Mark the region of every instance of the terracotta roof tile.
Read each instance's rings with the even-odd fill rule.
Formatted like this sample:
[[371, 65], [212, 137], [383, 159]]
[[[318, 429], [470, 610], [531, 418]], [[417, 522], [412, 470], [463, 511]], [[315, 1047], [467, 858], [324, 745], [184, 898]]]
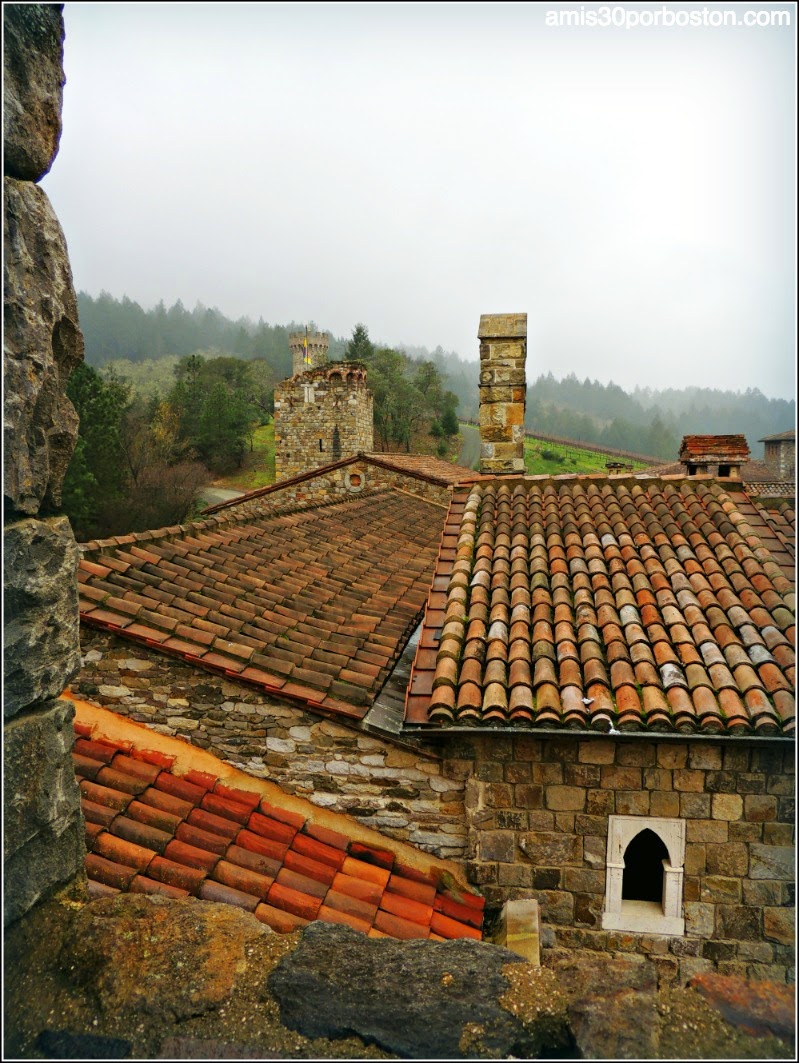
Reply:
[[[85, 863], [93, 891], [125, 890], [179, 896], [191, 895], [244, 908], [279, 932], [288, 932], [315, 918], [348, 924], [368, 934], [373, 928], [392, 937], [428, 937], [432, 923], [445, 915], [451, 919], [436, 931], [444, 936], [479, 936], [484, 900], [453, 884], [451, 870], [419, 852], [416, 867], [408, 862], [409, 847], [397, 849], [345, 817], [326, 812], [323, 824], [313, 818], [320, 810], [296, 797], [285, 803], [273, 783], [268, 801], [257, 781], [180, 741], [157, 736], [163, 751], [148, 749], [154, 736], [144, 728], [78, 701], [77, 744], [104, 759], [77, 754], [74, 761], [83, 797], [89, 851]], [[96, 717], [133, 736], [133, 741], [97, 742], [83, 720]], [[211, 771], [187, 767], [181, 777], [172, 771], [175, 762], [190, 757], [236, 777], [235, 785]], [[85, 774], [107, 772], [119, 789], [92, 782]], [[124, 788], [127, 783], [142, 791], [134, 796]], [[150, 760], [139, 759], [146, 750]]]
[[[513, 723], [525, 726], [719, 733], [762, 733], [772, 726], [781, 734], [793, 734], [794, 716], [786, 698], [792, 697], [795, 661], [772, 650], [789, 644], [795, 624], [793, 583], [771, 553], [775, 539], [759, 532], [766, 525], [738, 483], [685, 479], [574, 477], [482, 478], [454, 490], [434, 577], [435, 609], [429, 604], [407, 693], [406, 725], [479, 726]], [[442, 616], [464, 617], [464, 638], [442, 634]], [[459, 572], [448, 544], [457, 544]], [[442, 604], [439, 590], [447, 585], [447, 600]], [[510, 609], [520, 609], [516, 623]]]
[[388, 675], [391, 662], [399, 655], [424, 606], [440, 533], [441, 507], [406, 492], [382, 489], [339, 503], [293, 512], [242, 515], [240, 511], [182, 527], [144, 533], [131, 543], [108, 540], [84, 545], [79, 574], [83, 620], [206, 668], [306, 702], [317, 711], [362, 718]]

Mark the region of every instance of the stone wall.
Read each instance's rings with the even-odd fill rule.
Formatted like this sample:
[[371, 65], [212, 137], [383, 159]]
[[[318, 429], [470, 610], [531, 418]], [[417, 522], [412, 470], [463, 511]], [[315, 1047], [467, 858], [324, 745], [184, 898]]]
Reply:
[[287, 792], [307, 798], [319, 806], [355, 816], [363, 824], [443, 858], [462, 859], [466, 840], [463, 775], [445, 776], [435, 751], [399, 745], [303, 710], [301, 706], [272, 698], [252, 687], [219, 677], [86, 626], [81, 629], [84, 669], [71, 687], [76, 695], [170, 735], [183, 738], [255, 776], [273, 780]]
[[366, 386], [366, 371], [360, 363], [338, 362], [295, 376], [278, 384], [275, 389], [275, 467], [277, 480], [286, 479], [359, 452], [367, 452], [373, 450], [373, 398]]
[[[794, 961], [794, 744], [740, 739], [727, 742], [544, 738], [525, 735], [454, 737], [446, 744], [445, 776], [467, 777], [468, 875], [494, 908], [507, 898], [534, 896], [541, 905], [544, 947], [651, 954], [665, 980], [685, 979], [697, 971], [715, 966], [722, 973], [791, 980]], [[683, 898], [685, 936], [671, 937], [602, 930], [601, 919], [605, 892], [608, 816], [615, 815], [684, 819], [686, 828]]]
[[261, 515], [294, 506], [317, 505], [326, 502], [343, 501], [365, 491], [389, 488], [403, 490], [445, 507], [449, 505], [451, 490], [449, 486], [432, 482], [371, 463], [364, 459], [358, 459], [345, 465], [340, 465], [276, 491], [252, 498], [247, 501], [230, 505], [218, 512], [232, 516], [243, 514]]
[[782, 481], [795, 482], [795, 440], [779, 440], [777, 441], [765, 441], [765, 463], [775, 470], [776, 477]]
[[526, 397], [526, 380], [525, 376], [527, 321], [527, 314], [487, 314], [481, 316], [478, 336], [480, 340], [479, 417], [481, 444], [481, 471], [485, 474], [524, 473], [524, 420]]
[[71, 764], [72, 708], [56, 699], [79, 666], [76, 568], [78, 552], [68, 520], [57, 515], [63, 479], [77, 438], [77, 416], [63, 390], [72, 368], [83, 358], [83, 343], [78, 326], [77, 303], [63, 234], [45, 193], [34, 183], [48, 172], [57, 152], [61, 129], [63, 31], [62, 5], [4, 5], [4, 318], [4, 593], [4, 891], [6, 924], [18, 919], [38, 901], [81, 874], [84, 850], [79, 794]]

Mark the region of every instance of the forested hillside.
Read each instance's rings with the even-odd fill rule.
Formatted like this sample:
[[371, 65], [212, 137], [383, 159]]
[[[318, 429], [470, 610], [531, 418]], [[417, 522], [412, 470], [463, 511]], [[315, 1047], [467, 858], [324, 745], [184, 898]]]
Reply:
[[[796, 414], [794, 398], [769, 399], [756, 389], [738, 392], [690, 387], [660, 391], [637, 389], [630, 394], [617, 385], [569, 375], [559, 380], [551, 372], [539, 376], [528, 388], [526, 426], [532, 431], [675, 460], [683, 434], [746, 434], [753, 456], [762, 457], [760, 438], [793, 427]], [[209, 358], [225, 355], [267, 362], [276, 381], [291, 373], [288, 333], [305, 326], [294, 323], [280, 325], [247, 319], [229, 320], [220, 311], [199, 305], [188, 312], [180, 302], [167, 309], [163, 303], [148, 311], [124, 296], [120, 301], [104, 292], [96, 298], [79, 293], [80, 321], [86, 338], [86, 362], [98, 368], [112, 363], [138, 390], [137, 377], [145, 380], [141, 392], [168, 391], [173, 381], [172, 373], [179, 357], [198, 352]], [[405, 345], [398, 350], [414, 362], [431, 363], [441, 376], [441, 389], [455, 396], [460, 417], [477, 416], [479, 364], [437, 347], [433, 350]], [[405, 365], [400, 374], [374, 364], [370, 380], [379, 391], [391, 393], [391, 382], [414, 375]], [[352, 340], [331, 335], [330, 358], [342, 359]], [[168, 369], [159, 365], [165, 356], [173, 356]], [[390, 350], [376, 342], [375, 350]], [[117, 365], [119, 359], [128, 359], [127, 365]]]

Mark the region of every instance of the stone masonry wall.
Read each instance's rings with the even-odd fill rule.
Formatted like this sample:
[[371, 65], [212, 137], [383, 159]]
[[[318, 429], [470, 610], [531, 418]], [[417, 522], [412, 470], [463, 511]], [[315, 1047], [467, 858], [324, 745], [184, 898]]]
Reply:
[[781, 481], [795, 482], [795, 441], [787, 440], [765, 442], [765, 462], [774, 469], [777, 476]]
[[76, 442], [78, 418], [63, 390], [70, 373], [84, 355], [75, 294], [63, 233], [47, 197], [37, 183], [49, 170], [57, 153], [61, 130], [62, 68], [64, 29], [60, 4], [3, 5], [4, 55], [4, 447], [4, 921], [11, 924], [40, 900], [81, 876], [84, 850], [80, 797], [71, 762], [72, 707], [56, 699], [79, 665], [76, 565], [79, 553], [67, 518], [57, 516], [63, 479]]
[[278, 384], [275, 389], [275, 467], [277, 480], [289, 478], [314, 468], [373, 448], [373, 398], [366, 386], [366, 376], [363, 368], [352, 363], [331, 363], [323, 368], [293, 377]]
[[[559, 738], [546, 739], [523, 735], [452, 737], [447, 744], [444, 776], [469, 779], [466, 792], [468, 841], [467, 874], [494, 908], [507, 898], [535, 896], [541, 905], [544, 947], [650, 954], [664, 981], [683, 980], [711, 966], [723, 973], [784, 981], [794, 978], [794, 749], [792, 744], [762, 741], [702, 742]], [[608, 818], [611, 814], [685, 819], [687, 832], [683, 897], [686, 932], [682, 938], [601, 930], [601, 919], [605, 890]]]
[[253, 498], [247, 501], [227, 507], [219, 514], [264, 514], [295, 505], [302, 506], [327, 502], [343, 501], [361, 492], [387, 488], [398, 488], [445, 507], [449, 505], [451, 490], [448, 486], [434, 483], [378, 466], [361, 459], [347, 465], [328, 470], [321, 474], [276, 492]]
[[465, 848], [464, 778], [446, 778], [435, 751], [402, 746], [303, 710], [301, 706], [274, 699], [252, 687], [230, 681], [84, 625], [81, 629], [83, 669], [71, 688], [75, 694], [163, 733], [183, 738], [250, 773], [277, 782], [286, 792], [306, 797], [318, 806], [349, 814], [390, 837], [406, 841], [443, 858], [461, 859]]

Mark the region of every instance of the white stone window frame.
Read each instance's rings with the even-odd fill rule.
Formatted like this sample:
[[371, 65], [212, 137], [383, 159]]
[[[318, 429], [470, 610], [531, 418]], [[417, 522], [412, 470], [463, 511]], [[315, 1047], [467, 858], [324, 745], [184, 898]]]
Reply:
[[[346, 470], [344, 476], [346, 490], [352, 493], [357, 493], [363, 490], [366, 483], [366, 472], [356, 468], [352, 470]], [[356, 476], [360, 478], [360, 482], [356, 484], [352, 482], [352, 476]]]
[[[602, 915], [602, 928], [606, 930], [674, 936], [685, 936], [685, 921], [682, 915], [682, 906], [686, 829], [684, 820], [657, 817], [610, 815], [608, 822], [605, 905]], [[624, 900], [622, 896], [625, 851], [636, 836], [646, 829], [651, 830], [663, 843], [668, 853], [668, 860], [663, 861], [664, 872], [662, 905], [658, 906], [656, 902]]]

